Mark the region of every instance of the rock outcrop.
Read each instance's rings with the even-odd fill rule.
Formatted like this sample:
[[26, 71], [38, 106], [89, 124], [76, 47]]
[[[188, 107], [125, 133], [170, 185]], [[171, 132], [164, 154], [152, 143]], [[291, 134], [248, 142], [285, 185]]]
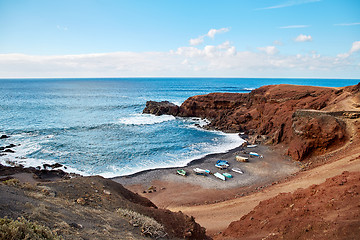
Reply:
[[167, 101], [158, 102], [154, 101], [148, 101], [144, 110], [143, 109], [143, 113], [152, 114], [158, 116], [166, 114], [169, 115], [177, 115], [179, 111], [179, 107], [176, 105]]
[[346, 115], [308, 113], [301, 117], [294, 114], [297, 110], [304, 109], [325, 112], [338, 111], [351, 111], [351, 115], [354, 119], [360, 116], [360, 82], [358, 85], [341, 88], [318, 87], [289, 85], [276, 85], [264, 86], [247, 93], [214, 93], [190, 97], [177, 109], [173, 106], [163, 108], [164, 103], [148, 102], [144, 112], [158, 114], [168, 114], [185, 117], [197, 117], [209, 119], [211, 123], [205, 127], [226, 132], [247, 132], [251, 137], [252, 141], [270, 144], [284, 144], [290, 147], [288, 153], [296, 160], [301, 160], [318, 148], [325, 149], [340, 145], [346, 140], [345, 122], [340, 119]]
[[346, 129], [345, 122], [332, 116], [326, 115], [318, 115], [320, 116], [309, 117], [311, 116], [295, 117], [293, 119], [293, 126], [292, 124], [293, 134], [292, 139], [289, 145], [288, 151], [287, 153], [294, 159], [302, 159], [311, 153], [315, 153], [322, 154], [326, 152], [330, 148], [338, 145], [345, 140], [346, 133], [345, 130]]

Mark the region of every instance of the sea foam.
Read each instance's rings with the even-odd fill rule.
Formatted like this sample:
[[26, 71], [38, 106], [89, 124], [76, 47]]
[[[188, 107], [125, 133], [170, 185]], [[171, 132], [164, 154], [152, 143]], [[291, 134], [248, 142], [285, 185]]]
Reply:
[[167, 115], [157, 116], [149, 114], [133, 114], [129, 116], [131, 117], [121, 118], [119, 119], [119, 123], [127, 125], [149, 125], [156, 124], [168, 121], [174, 120], [177, 119], [173, 116]]
[[[129, 175], [146, 170], [164, 168], [179, 167], [183, 167], [192, 161], [202, 158], [210, 154], [219, 153], [225, 153], [239, 146], [245, 142], [237, 133], [225, 133], [218, 131], [210, 131], [219, 135], [219, 137], [214, 137], [212, 143], [206, 142], [202, 142], [193, 144], [187, 147], [187, 151], [181, 154], [176, 154], [166, 153], [168, 161], [164, 162], [150, 161], [139, 163], [131, 166], [129, 165], [123, 168], [117, 166], [111, 165], [109, 166], [108, 170], [97, 174], [106, 178]], [[226, 138], [222, 139], [218, 138], [221, 136]]]

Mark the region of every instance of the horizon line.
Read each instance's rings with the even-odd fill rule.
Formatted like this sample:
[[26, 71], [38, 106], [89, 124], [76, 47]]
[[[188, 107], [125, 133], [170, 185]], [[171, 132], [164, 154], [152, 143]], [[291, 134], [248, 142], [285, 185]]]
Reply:
[[353, 80], [359, 80], [360, 82], [360, 78], [347, 78], [325, 77], [231, 77], [225, 76], [227, 77], [221, 76], [217, 77], [197, 76], [123, 76], [121, 77], [0, 77], [0, 80], [13, 79], [116, 79], [137, 78], [139, 79], [144, 78], [142, 79], [149, 78], [200, 78], [207, 78], [212, 79], [219, 78], [228, 79], [232, 78], [245, 79], [261, 79], [259, 78], [266, 79], [332, 79]]

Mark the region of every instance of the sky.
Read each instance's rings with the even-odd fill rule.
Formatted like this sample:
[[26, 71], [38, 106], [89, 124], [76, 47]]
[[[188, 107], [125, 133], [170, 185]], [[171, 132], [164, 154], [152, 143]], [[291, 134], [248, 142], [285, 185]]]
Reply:
[[132, 77], [212, 77], [287, 78], [360, 78], [360, 0], [183, 0], [16, 0], [0, 0], [0, 78], [23, 78]]

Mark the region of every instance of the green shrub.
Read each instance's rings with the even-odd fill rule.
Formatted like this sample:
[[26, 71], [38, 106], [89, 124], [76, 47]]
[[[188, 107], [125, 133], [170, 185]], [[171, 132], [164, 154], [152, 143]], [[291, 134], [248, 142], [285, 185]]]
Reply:
[[29, 221], [22, 217], [21, 217], [16, 220], [9, 219], [7, 217], [3, 218], [0, 218], [0, 239], [5, 240], [59, 240], [63, 239], [63, 238], [54, 233], [47, 227]]
[[127, 209], [121, 209], [121, 208], [116, 211], [119, 213], [129, 220], [129, 223], [135, 227], [140, 227], [143, 235], [152, 237], [157, 238], [165, 237], [168, 234], [164, 231], [164, 227], [154, 219], [131, 210]]

